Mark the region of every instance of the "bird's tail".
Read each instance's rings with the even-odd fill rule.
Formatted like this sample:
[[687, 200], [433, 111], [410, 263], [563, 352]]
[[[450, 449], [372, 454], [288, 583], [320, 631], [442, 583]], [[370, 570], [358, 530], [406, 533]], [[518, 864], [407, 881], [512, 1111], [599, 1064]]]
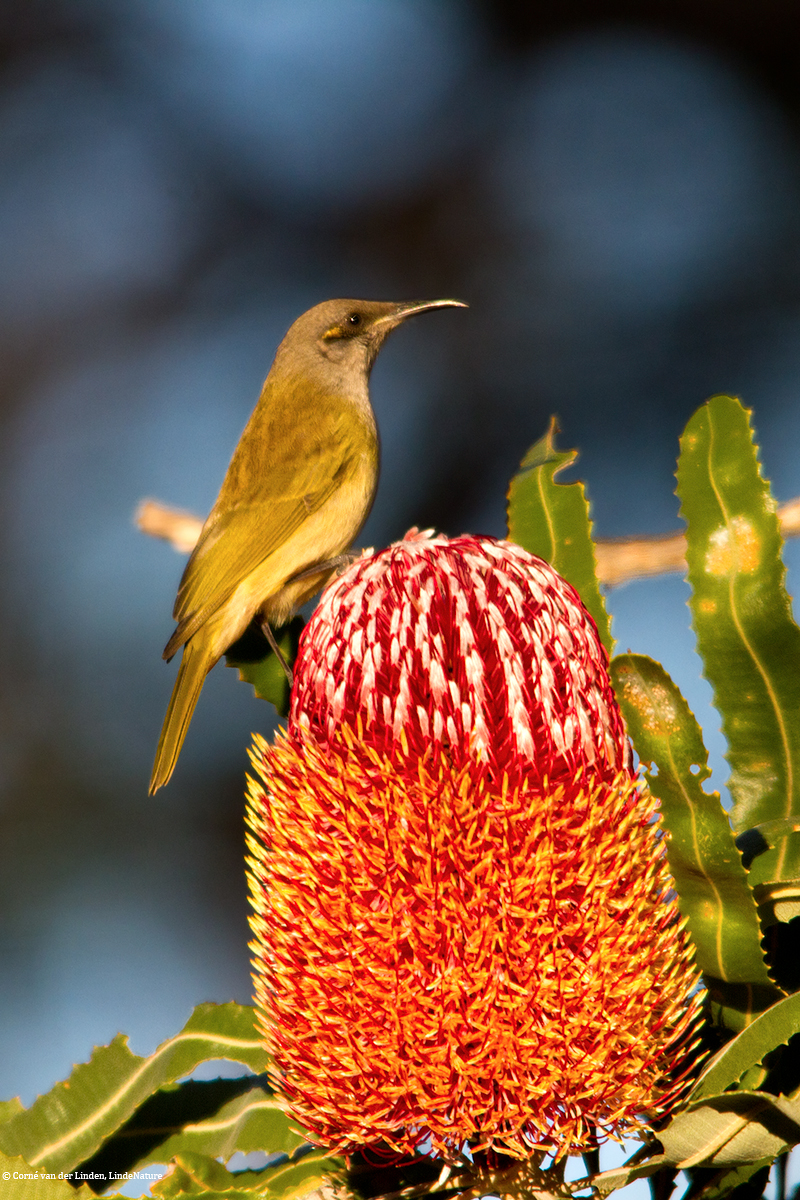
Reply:
[[203, 648], [190, 642], [185, 645], [178, 673], [163, 725], [156, 753], [149, 789], [150, 795], [168, 782], [173, 772], [200, 693], [206, 676], [214, 661], [209, 662]]

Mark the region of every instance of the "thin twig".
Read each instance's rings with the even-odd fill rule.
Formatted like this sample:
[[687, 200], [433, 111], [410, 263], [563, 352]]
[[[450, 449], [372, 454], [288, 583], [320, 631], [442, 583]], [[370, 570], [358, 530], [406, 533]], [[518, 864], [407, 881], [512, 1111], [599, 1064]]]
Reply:
[[[672, 534], [654, 537], [599, 540], [595, 543], [599, 581], [609, 587], [618, 587], [634, 579], [686, 571], [686, 542], [684, 533], [677, 532]], [[782, 537], [787, 538], [800, 536], [800, 498], [796, 498], [777, 508]]]
[[[686, 541], [683, 532], [651, 537], [614, 539], [600, 539], [595, 543], [599, 581], [609, 588], [618, 587], [635, 579], [686, 571]], [[139, 529], [148, 535], [166, 540], [177, 552], [190, 553], [197, 541], [204, 522], [194, 514], [165, 505], [155, 499], [145, 499], [140, 504], [134, 518]], [[781, 531], [784, 539], [800, 535], [800, 496], [779, 507], [778, 512]]]
[[134, 522], [143, 533], [165, 540], [178, 552], [187, 554], [192, 551], [198, 540], [203, 524], [203, 520], [191, 512], [171, 507], [151, 498], [147, 498], [141, 501], [134, 515]]

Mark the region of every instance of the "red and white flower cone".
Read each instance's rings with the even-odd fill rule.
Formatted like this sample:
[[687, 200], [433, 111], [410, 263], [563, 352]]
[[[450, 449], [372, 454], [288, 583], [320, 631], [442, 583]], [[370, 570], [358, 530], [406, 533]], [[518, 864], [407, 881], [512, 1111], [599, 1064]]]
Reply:
[[631, 1132], [669, 1108], [680, 1091], [699, 1006], [699, 977], [671, 887], [654, 801], [638, 782], [597, 630], [575, 591], [549, 565], [508, 542], [472, 537], [449, 539], [413, 533], [384, 552], [360, 559], [328, 588], [300, 639], [288, 730], [272, 747], [257, 737], [253, 760], [261, 781], [252, 782], [248, 808], [254, 973], [260, 1021], [288, 1107], [316, 1141], [342, 1153], [381, 1144], [400, 1154], [423, 1148], [454, 1159], [467, 1145], [523, 1157], [538, 1149], [564, 1155]]

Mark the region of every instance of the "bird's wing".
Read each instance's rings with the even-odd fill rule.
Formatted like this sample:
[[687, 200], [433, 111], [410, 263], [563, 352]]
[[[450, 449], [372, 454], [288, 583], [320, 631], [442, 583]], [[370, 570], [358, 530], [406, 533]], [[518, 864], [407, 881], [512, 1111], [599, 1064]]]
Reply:
[[179, 589], [173, 615], [179, 624], [163, 653], [169, 658], [225, 603], [242, 581], [288, 540], [308, 517], [319, 510], [347, 477], [353, 465], [353, 439], [334, 438], [326, 441], [325, 454], [312, 453], [294, 466], [289, 488], [283, 487], [278, 495], [267, 479], [263, 480], [259, 498], [232, 505], [219, 512], [213, 511], [187, 564]]

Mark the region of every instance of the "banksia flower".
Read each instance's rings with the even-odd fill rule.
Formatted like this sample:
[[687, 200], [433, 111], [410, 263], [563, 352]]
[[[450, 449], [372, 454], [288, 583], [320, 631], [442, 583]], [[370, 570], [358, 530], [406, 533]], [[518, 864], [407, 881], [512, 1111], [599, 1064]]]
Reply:
[[450, 539], [413, 534], [382, 553], [362, 558], [327, 588], [300, 641], [287, 731], [271, 746], [257, 738], [248, 809], [255, 987], [260, 1024], [288, 1107], [315, 1140], [341, 1153], [380, 1144], [401, 1155], [423, 1148], [453, 1160], [468, 1146], [523, 1157], [544, 1149], [561, 1156], [631, 1132], [668, 1110], [681, 1090], [698, 1014], [698, 976], [672, 891], [654, 801], [638, 782], [598, 635], [576, 592], [547, 564], [510, 543], [474, 537]]

